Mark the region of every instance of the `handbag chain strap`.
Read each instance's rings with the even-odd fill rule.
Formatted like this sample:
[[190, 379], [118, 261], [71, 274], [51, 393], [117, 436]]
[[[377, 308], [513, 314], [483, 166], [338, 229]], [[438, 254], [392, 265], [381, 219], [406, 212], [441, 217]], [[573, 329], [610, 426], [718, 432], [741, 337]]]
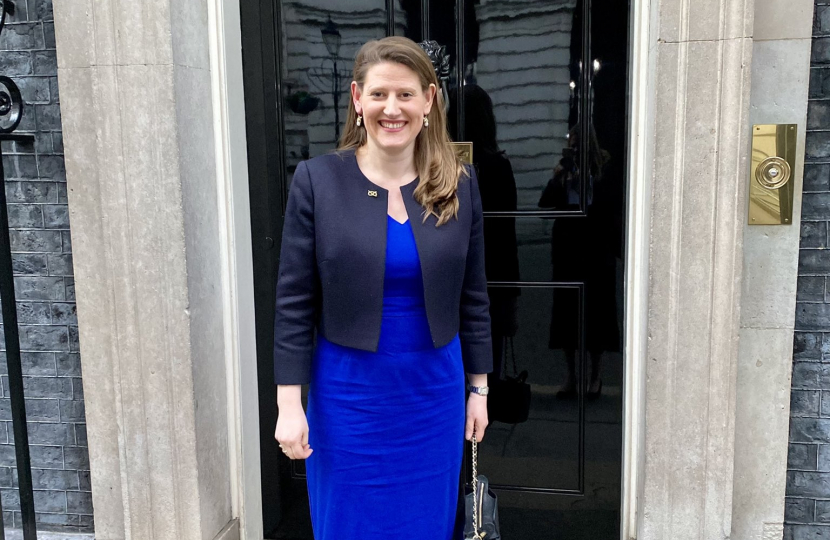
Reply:
[[478, 529], [478, 508], [477, 493], [478, 489], [477, 470], [477, 442], [474, 432], [471, 439], [472, 445], [472, 471], [473, 477], [472, 481], [473, 501], [473, 531], [474, 533], [473, 540], [483, 540]]

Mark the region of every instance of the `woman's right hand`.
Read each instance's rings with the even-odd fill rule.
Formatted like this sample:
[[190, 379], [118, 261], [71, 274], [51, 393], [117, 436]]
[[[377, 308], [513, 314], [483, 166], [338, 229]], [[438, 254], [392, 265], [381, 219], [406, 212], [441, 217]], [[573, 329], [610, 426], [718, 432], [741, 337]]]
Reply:
[[275, 438], [279, 443], [282, 448], [284, 453], [291, 459], [305, 459], [309, 457], [313, 451], [308, 444], [308, 437], [309, 429], [306, 416], [303, 410], [301, 403], [296, 405], [284, 406], [280, 406], [278, 418], [275, 433]]

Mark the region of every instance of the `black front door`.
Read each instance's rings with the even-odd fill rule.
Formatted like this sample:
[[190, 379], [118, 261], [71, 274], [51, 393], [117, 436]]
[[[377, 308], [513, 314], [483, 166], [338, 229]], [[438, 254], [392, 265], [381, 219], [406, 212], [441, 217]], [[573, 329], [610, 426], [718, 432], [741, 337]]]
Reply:
[[[491, 376], [491, 425], [479, 452], [479, 468], [498, 494], [502, 536], [507, 539], [539, 538], [608, 540], [620, 538], [623, 365], [622, 346], [626, 160], [628, 25], [628, 0], [243, 0], [242, 17], [259, 367], [264, 537], [312, 540], [303, 462], [284, 459], [273, 438], [277, 412], [272, 374], [273, 308], [284, 203], [296, 163], [334, 149], [347, 111], [352, 60], [361, 43], [393, 34], [438, 41], [450, 56], [451, 73], [448, 82], [450, 127], [453, 140], [472, 142], [485, 212], [487, 272], [490, 291], [496, 371]], [[499, 380], [516, 376], [524, 378], [531, 388], [530, 403], [498, 401]], [[462, 480], [469, 479], [467, 455]]]

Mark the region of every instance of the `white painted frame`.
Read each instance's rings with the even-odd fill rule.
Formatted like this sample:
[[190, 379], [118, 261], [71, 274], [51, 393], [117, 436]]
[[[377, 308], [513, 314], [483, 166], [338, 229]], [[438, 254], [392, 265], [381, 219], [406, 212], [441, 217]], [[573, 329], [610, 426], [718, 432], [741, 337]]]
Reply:
[[648, 89], [654, 87], [656, 75], [656, 60], [651, 41], [651, 30], [656, 27], [657, 4], [651, 0], [631, 0], [630, 25], [628, 109], [629, 126], [628, 139], [629, 157], [626, 220], [625, 303], [623, 422], [621, 540], [632, 540], [640, 537], [642, 523], [638, 504], [642, 499], [645, 464], [645, 403], [648, 313], [650, 214], [654, 113]]
[[[226, 342], [229, 439], [233, 513], [239, 521], [239, 538], [245, 540], [263, 540], [258, 397], [251, 235], [239, 0], [210, 0], [209, 4], [210, 50], [216, 156], [217, 184], [223, 228], [222, 249], [224, 258], [223, 285]], [[637, 538], [641, 525], [638, 507], [642, 492], [644, 467], [645, 371], [646, 364], [651, 180], [651, 139], [653, 135], [653, 108], [647, 89], [653, 87], [655, 72], [650, 37], [655, 15], [652, 0], [633, 0], [630, 29], [629, 115], [629, 151], [625, 277], [625, 352], [624, 421], [621, 538], [627, 540]]]
[[209, 44], [217, 183], [223, 261], [223, 298], [228, 415], [229, 461], [231, 472], [232, 515], [238, 520], [237, 533], [222, 536], [222, 540], [263, 540], [258, 392], [252, 245], [242, 59], [240, 7], [239, 0], [210, 0], [208, 4]]

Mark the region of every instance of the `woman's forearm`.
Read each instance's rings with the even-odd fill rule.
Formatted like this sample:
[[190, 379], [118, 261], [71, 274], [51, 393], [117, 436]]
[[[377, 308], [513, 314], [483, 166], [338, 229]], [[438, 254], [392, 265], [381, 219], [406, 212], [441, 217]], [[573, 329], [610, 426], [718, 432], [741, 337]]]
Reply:
[[296, 384], [294, 385], [277, 385], [277, 405], [282, 410], [299, 407], [302, 408], [301, 385]]
[[475, 374], [467, 373], [467, 377], [469, 382], [472, 386], [486, 386], [488, 381], [487, 374]]

